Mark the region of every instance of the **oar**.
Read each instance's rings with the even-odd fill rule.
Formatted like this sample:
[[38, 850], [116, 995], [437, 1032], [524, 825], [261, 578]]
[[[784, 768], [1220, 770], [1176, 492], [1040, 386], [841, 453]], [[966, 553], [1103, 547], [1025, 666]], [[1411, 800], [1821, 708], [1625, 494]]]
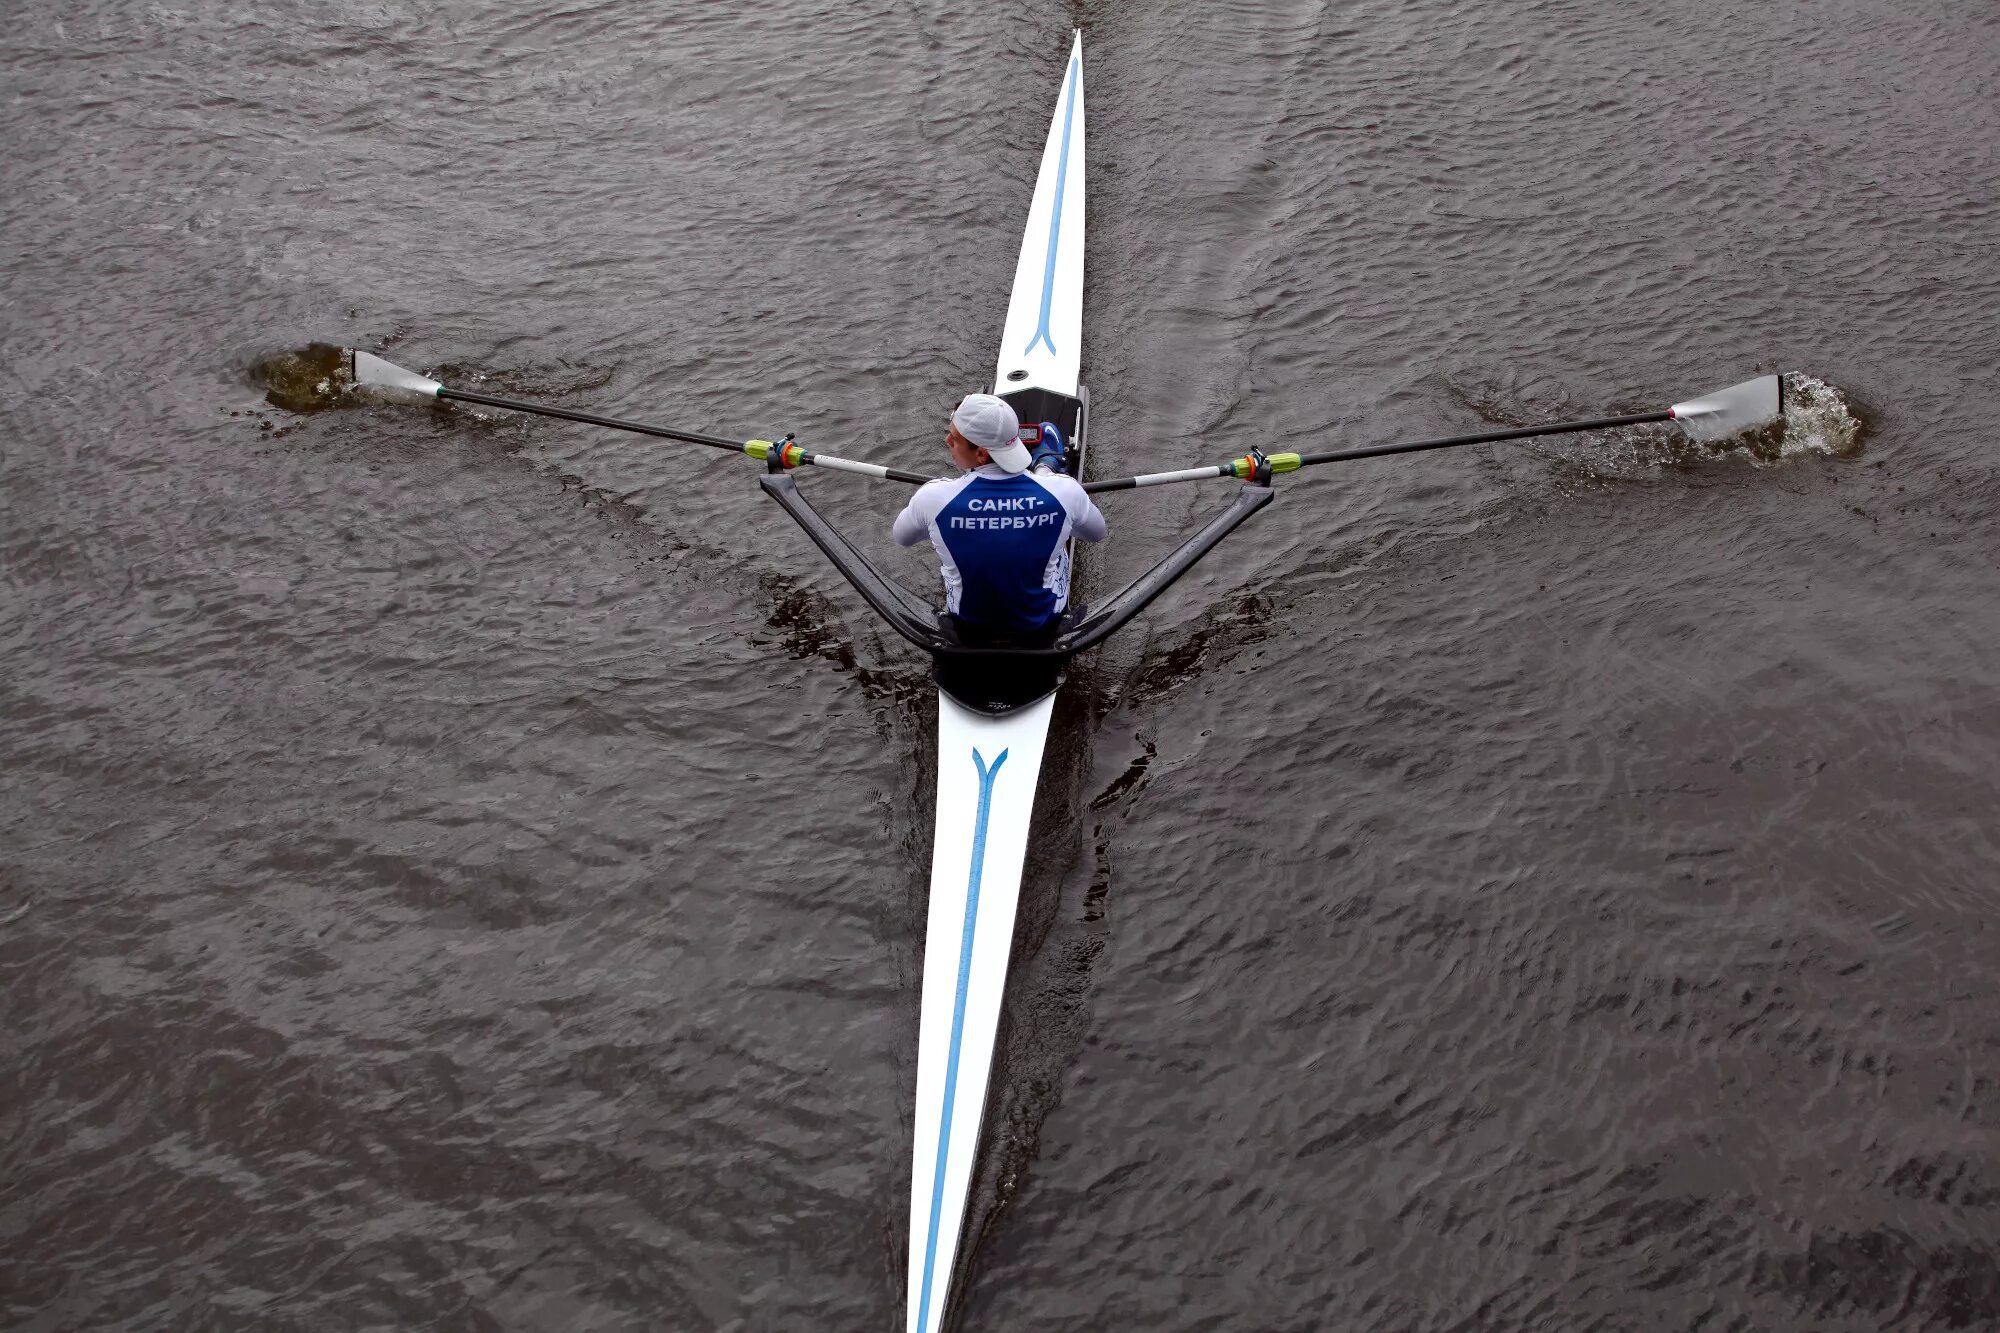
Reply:
[[[1317, 464], [1650, 423], [1673, 421], [1695, 440], [1712, 441], [1777, 420], [1782, 414], [1782, 387], [1779, 375], [1767, 375], [1658, 411], [1516, 428], [1466, 435], [1307, 454], [1280, 453], [1263, 456], [1273, 474]], [[1250, 478], [1258, 468], [1258, 456], [1252, 455], [1216, 465], [1085, 483], [1084, 489], [1091, 493], [1225, 477]]]
[[737, 452], [763, 461], [775, 457], [787, 468], [810, 465], [841, 472], [919, 485], [933, 478], [915, 472], [818, 453], [791, 442], [789, 435], [784, 441], [749, 440], [743, 441], [456, 389], [361, 350], [348, 349], [349, 369], [353, 384], [426, 398], [458, 401], [584, 423]]

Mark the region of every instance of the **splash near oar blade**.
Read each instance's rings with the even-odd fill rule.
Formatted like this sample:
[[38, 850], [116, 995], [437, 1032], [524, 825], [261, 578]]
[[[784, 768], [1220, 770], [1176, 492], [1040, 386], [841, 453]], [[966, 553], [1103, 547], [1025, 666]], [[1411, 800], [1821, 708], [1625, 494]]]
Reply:
[[1709, 443], [1776, 421], [1783, 415], [1783, 393], [1781, 376], [1772, 374], [1738, 384], [1698, 399], [1674, 405], [1669, 409], [1673, 418], [1692, 439]]

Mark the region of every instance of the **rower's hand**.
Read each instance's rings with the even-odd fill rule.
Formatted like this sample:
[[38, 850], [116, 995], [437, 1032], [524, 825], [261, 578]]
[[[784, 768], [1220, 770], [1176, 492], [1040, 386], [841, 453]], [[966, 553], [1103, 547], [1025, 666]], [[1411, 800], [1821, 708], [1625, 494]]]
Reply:
[[1059, 473], [1065, 470], [1066, 446], [1060, 431], [1053, 423], [1043, 422], [1039, 424], [1039, 441], [1031, 452], [1030, 470], [1055, 472]]

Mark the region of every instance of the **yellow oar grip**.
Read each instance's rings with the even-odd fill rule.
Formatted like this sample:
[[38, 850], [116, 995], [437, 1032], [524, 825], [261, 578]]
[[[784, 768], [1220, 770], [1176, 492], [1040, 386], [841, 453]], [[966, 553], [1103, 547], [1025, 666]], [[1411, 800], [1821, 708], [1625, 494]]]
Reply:
[[[1302, 456], [1295, 452], [1268, 455], [1264, 457], [1273, 474], [1297, 470], [1302, 464]], [[1232, 460], [1229, 466], [1234, 477], [1241, 479], [1249, 479], [1255, 475], [1258, 461], [1251, 454]]]
[[789, 469], [799, 467], [808, 460], [809, 451], [788, 439], [784, 441], [751, 440], [745, 441], [742, 447], [744, 453], [759, 460], [768, 460], [775, 456], [782, 467]]

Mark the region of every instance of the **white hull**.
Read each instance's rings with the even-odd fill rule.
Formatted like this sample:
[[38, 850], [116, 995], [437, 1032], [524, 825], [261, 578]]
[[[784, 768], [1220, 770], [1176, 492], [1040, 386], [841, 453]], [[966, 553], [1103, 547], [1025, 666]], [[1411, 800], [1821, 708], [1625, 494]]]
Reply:
[[[938, 1333], [951, 1297], [970, 1185], [977, 1161], [1033, 806], [1054, 695], [998, 717], [972, 712], [940, 691], [936, 823], [925, 955], [915, 1108], [907, 1327], [911, 1333]], [[1073, 43], [1030, 211], [999, 356], [995, 393], [1039, 387], [1077, 395], [1084, 249], [1084, 118], [1080, 32]]]

